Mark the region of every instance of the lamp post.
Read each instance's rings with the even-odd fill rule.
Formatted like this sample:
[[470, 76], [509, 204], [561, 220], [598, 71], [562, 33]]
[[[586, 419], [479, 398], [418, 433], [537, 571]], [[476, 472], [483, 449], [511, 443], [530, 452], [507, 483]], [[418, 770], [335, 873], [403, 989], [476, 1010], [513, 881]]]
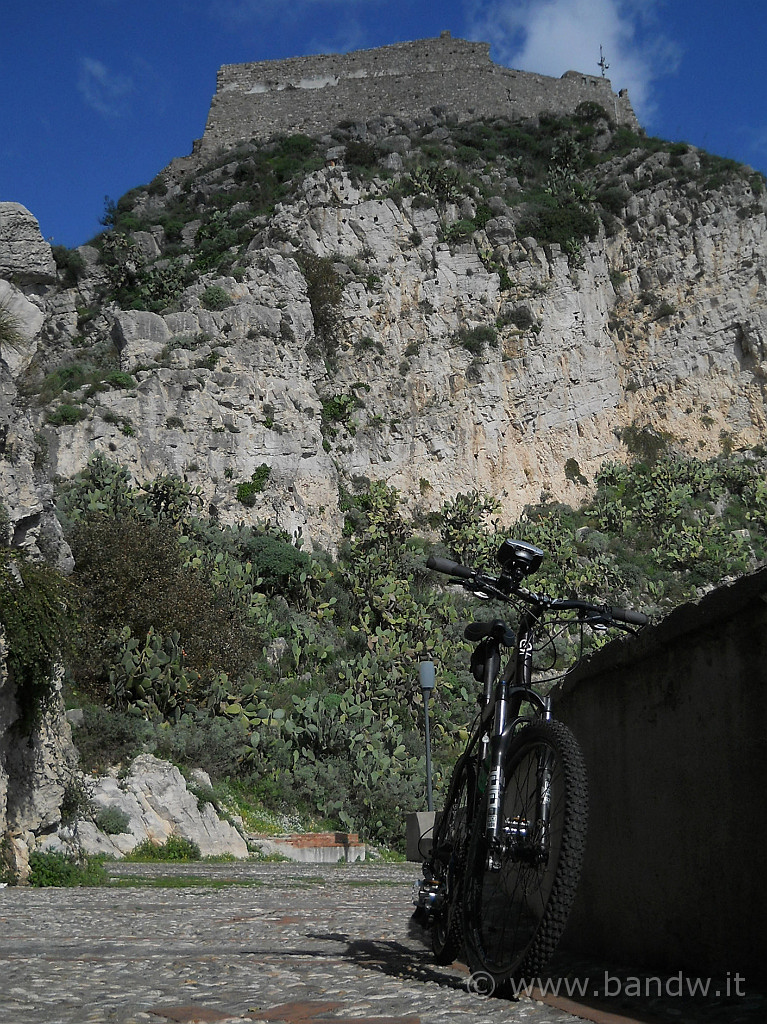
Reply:
[[427, 808], [431, 813], [433, 807], [430, 737], [429, 708], [429, 696], [435, 685], [435, 667], [433, 661], [421, 661], [419, 665], [419, 676], [424, 706], [426, 755]]

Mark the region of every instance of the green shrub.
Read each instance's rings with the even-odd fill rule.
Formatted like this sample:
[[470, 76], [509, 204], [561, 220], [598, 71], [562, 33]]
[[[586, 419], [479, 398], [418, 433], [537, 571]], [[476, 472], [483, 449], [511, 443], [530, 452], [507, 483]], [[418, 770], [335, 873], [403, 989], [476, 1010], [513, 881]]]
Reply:
[[245, 549], [248, 557], [252, 560], [255, 570], [268, 591], [288, 595], [298, 586], [301, 573], [310, 570], [311, 558], [307, 553], [301, 551], [288, 541], [265, 534], [256, 534], [247, 543]]
[[497, 332], [493, 327], [484, 325], [473, 328], [461, 328], [456, 336], [459, 344], [473, 355], [478, 356], [483, 353], [487, 345], [494, 347], [497, 345]]
[[80, 764], [83, 771], [103, 774], [113, 765], [130, 761], [140, 753], [151, 747], [152, 725], [142, 717], [127, 711], [95, 705], [89, 705], [83, 708], [83, 723], [72, 735], [80, 757]]
[[7, 546], [9, 539], [9, 529], [11, 520], [6, 507], [1, 498], [0, 499], [0, 550]]
[[255, 503], [257, 494], [263, 492], [271, 473], [271, 468], [266, 464], [261, 464], [253, 473], [249, 482], [245, 482], [238, 484], [236, 494], [237, 500], [247, 507], [252, 507]]
[[233, 301], [230, 295], [221, 287], [216, 285], [213, 285], [206, 288], [200, 296], [200, 303], [207, 309], [213, 311], [220, 311], [232, 305]]
[[653, 315], [653, 320], [660, 320], [670, 316], [675, 315], [677, 311], [675, 306], [666, 300], [662, 300], [659, 304]]
[[76, 424], [87, 417], [88, 413], [87, 409], [66, 403], [63, 403], [53, 411], [47, 414], [46, 419], [48, 423], [54, 426], [67, 426]]
[[563, 246], [570, 241], [596, 237], [599, 229], [598, 219], [592, 210], [584, 208], [574, 201], [567, 201], [560, 198], [553, 204], [541, 204], [533, 215], [520, 223], [517, 228], [518, 237], [532, 236], [539, 242], [545, 244], [557, 243]]
[[[185, 668], [207, 679], [222, 671], [236, 676], [252, 664], [255, 635], [236, 605], [236, 593], [214, 585], [210, 573], [201, 565], [185, 564], [189, 557], [170, 521], [139, 520], [124, 514], [113, 516], [91, 514], [71, 530], [70, 542], [76, 562], [72, 581], [77, 590], [81, 626], [71, 659], [73, 669], [85, 690], [106, 699], [109, 693], [109, 669], [120, 643], [119, 634], [127, 625], [131, 635], [145, 645], [151, 630], [165, 639], [177, 631], [183, 644]], [[166, 499], [156, 493], [157, 509], [164, 510]]]
[[8, 646], [7, 662], [15, 687], [20, 716], [18, 725], [23, 734], [30, 734], [50, 708], [55, 696], [55, 667], [65, 652], [72, 621], [69, 606], [69, 586], [61, 576], [47, 566], [32, 564], [16, 551], [0, 548], [0, 619]]
[[91, 371], [80, 363], [57, 368], [45, 377], [39, 391], [39, 401], [45, 405], [66, 391], [75, 391], [89, 381]]
[[621, 440], [631, 454], [642, 463], [652, 466], [668, 449], [670, 436], [663, 432], [658, 432], [649, 427], [641, 427], [635, 424], [631, 424], [621, 430]]
[[156, 757], [191, 767], [200, 767], [214, 779], [234, 778], [242, 774], [244, 756], [254, 751], [246, 725], [238, 718], [229, 718], [211, 715], [194, 717], [187, 715], [169, 727], [164, 723], [154, 723], [145, 741]]
[[55, 244], [51, 249], [54, 260], [61, 277], [61, 283], [66, 288], [74, 287], [85, 272], [85, 263], [81, 254], [75, 249], [71, 249]]
[[499, 319], [498, 326], [501, 327], [509, 323], [515, 326], [520, 330], [525, 331], [530, 329], [536, 325], [535, 317], [527, 306], [522, 305], [504, 313]]
[[601, 119], [609, 123], [611, 120], [604, 107], [594, 101], [582, 101], [577, 106], [574, 113], [577, 119], [590, 123]]
[[374, 147], [368, 143], [361, 141], [351, 140], [346, 144], [345, 153], [345, 162], [349, 165], [355, 166], [367, 169], [374, 167], [377, 162], [377, 155]]
[[601, 189], [597, 192], [596, 197], [601, 206], [612, 214], [617, 217], [621, 216], [628, 200], [630, 198], [630, 194], [626, 188], [622, 186], [608, 186]]
[[103, 807], [99, 809], [94, 818], [94, 823], [99, 830], [108, 835], [115, 835], [127, 833], [130, 822], [130, 817], [123, 811], [117, 807]]
[[123, 389], [132, 388], [136, 386], [135, 378], [131, 374], [121, 371], [113, 371], [105, 377], [105, 381], [112, 387], [116, 389]]
[[135, 847], [125, 858], [126, 860], [144, 862], [150, 861], [181, 862], [197, 861], [201, 859], [200, 847], [194, 842], [178, 836], [171, 835], [164, 844], [157, 844], [148, 839]]
[[307, 294], [310, 304], [314, 324], [316, 352], [332, 363], [335, 358], [338, 346], [338, 333], [340, 325], [340, 309], [344, 286], [335, 269], [332, 258], [320, 257], [310, 253], [304, 253], [297, 259], [307, 285]]
[[78, 858], [57, 852], [42, 852], [32, 851], [29, 860], [30, 868], [29, 885], [37, 887], [58, 887], [97, 886], [107, 884], [108, 877], [102, 862], [95, 858], [84, 857]]
[[90, 795], [87, 783], [81, 776], [71, 773], [65, 782], [60, 809], [61, 823], [66, 826], [75, 826], [78, 820], [89, 816], [91, 807], [90, 802]]

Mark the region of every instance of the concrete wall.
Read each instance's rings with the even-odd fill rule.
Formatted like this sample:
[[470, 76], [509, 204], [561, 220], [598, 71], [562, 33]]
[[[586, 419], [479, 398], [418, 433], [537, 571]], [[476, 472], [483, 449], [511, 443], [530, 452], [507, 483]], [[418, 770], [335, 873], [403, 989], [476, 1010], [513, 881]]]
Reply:
[[739, 971], [749, 985], [767, 982], [764, 952], [767, 929], [767, 887], [764, 879], [767, 850], [767, 568], [689, 604], [637, 637], [610, 645], [565, 681], [555, 711], [573, 730], [583, 747], [590, 778], [590, 829], [582, 884], [565, 941], [574, 948], [641, 968], [706, 976]]
[[321, 134], [344, 120], [361, 121], [388, 114], [412, 119], [438, 105], [461, 120], [489, 116], [501, 116], [516, 119], [544, 112], [571, 113], [583, 100], [600, 103], [618, 123], [638, 126], [627, 94], [615, 95], [608, 79], [568, 71], [561, 79], [503, 68], [489, 60], [489, 44], [453, 39], [448, 33], [440, 37], [338, 55], [319, 55], [224, 66], [219, 70], [216, 91], [198, 152], [206, 153], [250, 138], [263, 139], [277, 133]]

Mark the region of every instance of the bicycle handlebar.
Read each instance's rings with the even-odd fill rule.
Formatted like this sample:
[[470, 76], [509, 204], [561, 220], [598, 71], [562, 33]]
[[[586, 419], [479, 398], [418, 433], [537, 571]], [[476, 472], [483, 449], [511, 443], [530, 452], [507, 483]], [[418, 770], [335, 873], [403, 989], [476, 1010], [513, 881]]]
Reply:
[[648, 616], [643, 613], [629, 609], [617, 607], [610, 607], [608, 610], [612, 619], [629, 624], [641, 626], [647, 625], [650, 621]]
[[575, 610], [586, 614], [590, 613], [606, 620], [640, 626], [647, 625], [650, 621], [648, 616], [640, 612], [615, 606], [598, 605], [575, 599], [577, 600], [555, 600], [550, 607], [556, 610]]
[[476, 575], [476, 571], [471, 569], [456, 562], [433, 555], [427, 559], [427, 567], [433, 570], [462, 579], [471, 579]]
[[[649, 623], [649, 617], [640, 612], [615, 606], [597, 605], [581, 600], [558, 600], [534, 594], [521, 588], [517, 585], [512, 591], [517, 596], [531, 603], [555, 610], [572, 610], [587, 614], [591, 614], [605, 622], [625, 623], [629, 625], [643, 626]], [[494, 596], [505, 600], [509, 600], [509, 585], [504, 587], [502, 581], [505, 577], [494, 578], [481, 575], [478, 570], [472, 569], [457, 562], [434, 555], [430, 555], [426, 563], [428, 568], [461, 580], [473, 580], [477, 586], [496, 592]]]

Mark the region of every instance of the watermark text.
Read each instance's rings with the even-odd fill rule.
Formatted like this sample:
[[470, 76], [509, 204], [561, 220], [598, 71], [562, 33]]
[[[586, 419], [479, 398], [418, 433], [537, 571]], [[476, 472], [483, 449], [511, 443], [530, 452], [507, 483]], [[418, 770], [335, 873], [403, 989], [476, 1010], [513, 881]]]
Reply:
[[[577, 977], [535, 978], [522, 981], [509, 980], [506, 992], [516, 998], [523, 996], [535, 999], [548, 996], [572, 999], [625, 997], [642, 999], [653, 998], [737, 998], [746, 996], [745, 977], [738, 973], [729, 972], [721, 978], [687, 976], [681, 971], [670, 976], [638, 975], [617, 976], [606, 971], [600, 977]], [[476, 971], [467, 980], [467, 990], [475, 995], [490, 996], [496, 991], [496, 980], [488, 972]]]

